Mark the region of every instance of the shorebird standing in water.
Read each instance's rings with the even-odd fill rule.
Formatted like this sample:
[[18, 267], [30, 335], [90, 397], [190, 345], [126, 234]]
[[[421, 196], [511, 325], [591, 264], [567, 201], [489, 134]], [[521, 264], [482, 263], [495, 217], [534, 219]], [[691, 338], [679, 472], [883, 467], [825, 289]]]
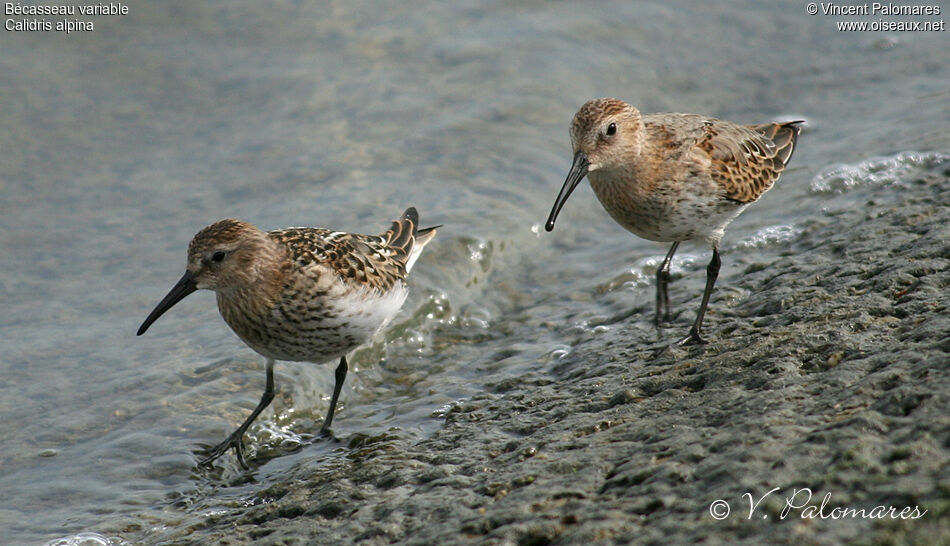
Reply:
[[332, 398], [320, 434], [329, 433], [337, 402], [348, 368], [345, 354], [367, 341], [396, 315], [408, 294], [407, 275], [424, 247], [435, 235], [437, 226], [418, 230], [418, 213], [411, 207], [381, 236], [361, 235], [316, 228], [289, 228], [265, 232], [247, 223], [232, 219], [221, 220], [201, 230], [189, 243], [186, 273], [144, 321], [137, 334], [142, 335], [153, 322], [179, 301], [199, 288], [216, 291], [219, 311], [228, 325], [247, 345], [266, 358], [266, 387], [258, 405], [247, 419], [224, 441], [211, 449], [200, 464], [209, 464], [233, 447], [242, 468], [247, 468], [243, 455], [242, 437], [252, 422], [271, 402], [275, 394], [273, 372], [275, 360], [321, 363], [339, 359]]
[[604, 98], [589, 101], [574, 115], [570, 131], [574, 154], [573, 164], [545, 225], [547, 231], [553, 230], [558, 213], [576, 186], [587, 176], [596, 195], [611, 217], [626, 229], [643, 238], [673, 244], [656, 273], [656, 324], [671, 320], [668, 290], [671, 260], [680, 243], [687, 240], [705, 241], [712, 246], [712, 258], [707, 267], [707, 281], [698, 313], [688, 335], [676, 343], [704, 343], [701, 329], [708, 302], [719, 272], [721, 262], [718, 247], [726, 226], [775, 183], [791, 158], [800, 130], [799, 121], [753, 125], [742, 125], [695, 114], [669, 113], [643, 115], [634, 107], [618, 99]]

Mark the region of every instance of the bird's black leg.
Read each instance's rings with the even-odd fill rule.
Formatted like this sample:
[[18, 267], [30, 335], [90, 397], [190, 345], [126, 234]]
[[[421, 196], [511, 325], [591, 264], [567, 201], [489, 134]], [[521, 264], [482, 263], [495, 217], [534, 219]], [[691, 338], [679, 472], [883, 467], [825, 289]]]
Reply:
[[224, 441], [208, 451], [208, 456], [199, 462], [200, 465], [208, 465], [232, 448], [234, 449], [238, 461], [243, 469], [247, 470], [248, 467], [243, 458], [243, 450], [242, 439], [244, 434], [251, 424], [259, 415], [273, 400], [275, 393], [273, 373], [274, 363], [274, 359], [268, 359], [266, 366], [266, 383], [265, 390], [258, 405], [247, 419]]
[[656, 305], [655, 324], [659, 328], [662, 322], [669, 322], [671, 318], [671, 313], [668, 292], [668, 286], [671, 281], [670, 267], [672, 258], [680, 243], [677, 240], [672, 246], [656, 273], [656, 279], [657, 283], [656, 292]]
[[717, 247], [713, 247], [713, 255], [711, 260], [707, 267], [707, 277], [706, 284], [699, 311], [695, 321], [687, 336], [677, 342], [678, 345], [693, 344], [702, 344], [707, 342], [701, 337], [701, 330], [702, 324], [709, 300], [719, 273], [721, 262]]
[[345, 354], [341, 359], [339, 364], [335, 372], [335, 384], [328, 412], [325, 420], [320, 432], [323, 435], [329, 435], [333, 417], [335, 412], [337, 401], [347, 374], [348, 367]]

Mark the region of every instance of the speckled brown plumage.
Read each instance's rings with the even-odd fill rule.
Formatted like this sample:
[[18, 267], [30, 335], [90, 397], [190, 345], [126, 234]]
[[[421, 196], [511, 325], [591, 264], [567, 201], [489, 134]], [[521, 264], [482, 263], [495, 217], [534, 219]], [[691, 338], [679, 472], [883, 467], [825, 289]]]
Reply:
[[268, 359], [267, 375], [268, 389], [254, 413], [229, 439], [213, 449], [205, 462], [210, 462], [233, 446], [242, 464], [240, 439], [248, 425], [269, 402], [273, 395], [272, 367], [275, 360], [304, 361], [319, 363], [340, 359], [334, 392], [324, 429], [328, 429], [347, 367], [344, 355], [368, 340], [395, 316], [407, 296], [406, 278], [421, 250], [436, 234], [435, 228], [418, 229], [418, 213], [411, 207], [380, 236], [353, 234], [319, 228], [289, 228], [265, 232], [248, 223], [233, 219], [221, 220], [201, 230], [190, 242], [185, 275], [148, 317], [139, 330], [140, 335], [165, 311], [197, 288], [215, 291], [219, 310], [225, 321], [245, 343]]
[[754, 125], [739, 125], [719, 120], [709, 120], [704, 125], [707, 135], [697, 142], [697, 146], [708, 154], [712, 160], [710, 175], [722, 187], [726, 198], [742, 203], [750, 203], [756, 200], [771, 187], [783, 171], [792, 154], [799, 129], [795, 122]]
[[799, 122], [742, 125], [696, 114], [670, 113], [643, 115], [634, 107], [618, 99], [607, 98], [587, 101], [575, 115], [569, 128], [575, 160], [545, 226], [551, 231], [561, 208], [579, 182], [586, 176], [594, 192], [608, 213], [623, 227], [643, 238], [674, 243], [658, 272], [657, 319], [659, 325], [662, 306], [670, 315], [666, 287], [669, 281], [669, 263], [680, 242], [693, 239], [705, 240], [713, 247], [713, 260], [707, 270], [707, 289], [688, 341], [701, 341], [699, 331], [708, 298], [719, 267], [718, 246], [727, 225], [751, 203], [758, 199], [773, 186], [791, 158], [800, 131]]
[[[269, 236], [280, 244], [286, 246], [296, 267], [305, 268], [320, 264], [336, 272], [346, 281], [360, 285], [370, 285], [384, 291], [390, 289], [398, 282], [406, 279], [406, 263], [414, 241], [411, 221], [394, 222], [395, 232], [391, 230], [380, 236], [359, 235], [314, 228], [289, 228], [268, 232]], [[393, 235], [400, 232], [411, 235], [394, 243]]]

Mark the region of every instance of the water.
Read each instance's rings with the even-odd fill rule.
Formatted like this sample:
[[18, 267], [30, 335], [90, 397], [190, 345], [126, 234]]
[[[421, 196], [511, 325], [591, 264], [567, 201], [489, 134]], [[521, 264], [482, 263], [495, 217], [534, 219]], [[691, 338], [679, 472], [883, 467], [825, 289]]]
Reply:
[[[834, 30], [834, 18], [808, 15], [796, 2], [779, 3], [405, 2], [382, 9], [376, 2], [170, 2], [131, 2], [129, 16], [96, 17], [93, 33], [0, 33], [0, 96], [4, 98], [0, 166], [0, 374], [0, 469], [0, 534], [6, 543], [154, 542], [166, 530], [196, 524], [217, 511], [236, 510], [293, 464], [332, 465], [365, 435], [412, 441], [436, 430], [446, 409], [511, 376], [543, 373], [579, 340], [615, 327], [650, 332], [653, 273], [667, 248], [631, 236], [611, 221], [585, 184], [567, 204], [552, 235], [541, 228], [571, 162], [567, 126], [578, 105], [595, 96], [621, 96], [646, 111], [693, 111], [745, 122], [803, 118], [809, 120], [791, 167], [772, 191], [735, 222], [725, 237], [720, 295], [741, 298], [728, 281], [757, 259], [757, 251], [794, 239], [798, 223], [830, 207], [852, 207], [873, 199], [899, 199], [898, 181], [950, 152], [950, 56], [945, 33], [845, 33]], [[249, 434], [249, 449], [269, 457], [249, 478], [239, 472], [228, 454], [213, 471], [195, 469], [193, 449], [218, 442], [254, 407], [263, 387], [263, 359], [241, 344], [218, 316], [210, 292], [191, 295], [138, 339], [134, 330], [182, 273], [187, 242], [198, 229], [219, 218], [236, 216], [268, 229], [301, 224], [377, 233], [410, 204], [418, 207], [424, 224], [446, 224], [413, 271], [411, 299], [384, 338], [355, 354], [334, 427], [344, 443], [310, 442], [329, 401], [333, 365], [278, 364], [278, 398]], [[673, 267], [698, 298], [708, 250], [685, 245]]]

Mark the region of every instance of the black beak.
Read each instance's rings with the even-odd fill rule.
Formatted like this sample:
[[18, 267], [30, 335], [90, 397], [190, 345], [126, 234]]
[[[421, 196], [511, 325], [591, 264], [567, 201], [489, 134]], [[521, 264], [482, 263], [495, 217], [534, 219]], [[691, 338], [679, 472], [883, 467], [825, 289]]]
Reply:
[[564, 204], [581, 180], [588, 174], [589, 160], [584, 152], [580, 151], [575, 153], [573, 163], [562, 188], [555, 202], [544, 229], [549, 232], [553, 230], [556, 218]]
[[188, 295], [197, 290], [196, 282], [192, 274], [186, 271], [178, 282], [154, 309], [141, 325], [137, 333], [140, 337], [148, 329], [150, 325], [169, 309]]

